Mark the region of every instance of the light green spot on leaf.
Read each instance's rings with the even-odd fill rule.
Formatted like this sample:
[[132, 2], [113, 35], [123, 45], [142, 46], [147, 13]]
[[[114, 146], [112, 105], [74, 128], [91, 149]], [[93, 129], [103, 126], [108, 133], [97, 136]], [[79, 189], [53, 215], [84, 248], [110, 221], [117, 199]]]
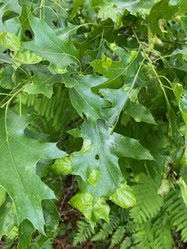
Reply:
[[98, 170], [93, 169], [90, 173], [87, 180], [88, 180], [88, 181], [91, 185], [96, 186], [99, 179], [100, 173], [100, 171]]

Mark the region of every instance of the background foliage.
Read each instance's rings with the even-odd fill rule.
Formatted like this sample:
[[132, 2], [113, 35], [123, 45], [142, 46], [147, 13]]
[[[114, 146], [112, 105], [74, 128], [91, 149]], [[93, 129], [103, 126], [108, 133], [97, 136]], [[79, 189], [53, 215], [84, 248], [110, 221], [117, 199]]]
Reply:
[[157, 249], [184, 248], [187, 241], [187, 155], [186, 146], [187, 124], [187, 48], [186, 44], [187, 22], [187, 7], [186, 0], [71, 0], [0, 0], [0, 159], [0, 234], [2, 246], [6, 248], [77, 248], [123, 248]]

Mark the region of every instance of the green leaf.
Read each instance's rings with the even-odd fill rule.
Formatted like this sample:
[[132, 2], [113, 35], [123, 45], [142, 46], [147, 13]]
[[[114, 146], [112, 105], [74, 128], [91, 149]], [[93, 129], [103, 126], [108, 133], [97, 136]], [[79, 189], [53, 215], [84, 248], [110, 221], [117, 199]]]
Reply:
[[[173, 83], [172, 86], [173, 91], [177, 100], [177, 104], [178, 103], [181, 114], [185, 123], [187, 129], [187, 91], [182, 89], [184, 88], [182, 86], [180, 83]], [[187, 131], [185, 131], [185, 134], [187, 134]]]
[[179, 54], [183, 55], [187, 55], [187, 49], [177, 49], [173, 52], [172, 53], [171, 55], [179, 55]]
[[18, 0], [0, 0], [0, 23], [2, 22], [2, 18], [5, 12], [7, 11], [11, 11], [15, 13], [20, 14], [21, 10], [21, 6], [19, 5]]
[[137, 101], [136, 102], [130, 101], [128, 101], [126, 106], [124, 112], [135, 119], [136, 122], [144, 122], [152, 124], [156, 124], [156, 123], [152, 115], [149, 111], [148, 109], [147, 109], [141, 104]]
[[0, 144], [0, 153], [1, 157], [0, 168], [0, 184], [7, 192], [14, 202], [18, 225], [26, 219], [30, 221], [36, 229], [43, 233], [45, 221], [44, 220], [41, 202], [44, 199], [54, 199], [55, 195], [51, 189], [47, 187], [35, 173], [35, 164], [42, 158], [50, 159], [57, 158], [65, 154], [56, 148], [55, 144], [49, 143], [43, 143], [29, 138], [24, 134], [24, 130], [28, 125], [30, 121], [29, 119], [15, 114], [9, 111], [7, 118], [2, 110], [0, 113], [0, 122], [1, 131]]
[[75, 3], [74, 3], [72, 11], [70, 16], [70, 20], [74, 18], [76, 15], [80, 6], [86, 1], [84, 0], [75, 0]]
[[[139, 103], [138, 99], [134, 100], [133, 101], [134, 96], [132, 95], [130, 91], [128, 92], [125, 91], [125, 87], [121, 87], [123, 88], [115, 89], [101, 89], [100, 92], [104, 97], [105, 98], [112, 103], [112, 109], [111, 107], [109, 111], [110, 113], [110, 118], [109, 123], [113, 124], [121, 112], [122, 110], [127, 114], [133, 118], [138, 122], [144, 122], [152, 124], [156, 124], [156, 123], [152, 115], [143, 105]], [[136, 91], [135, 94], [137, 99], [138, 92], [140, 91]]]
[[117, 7], [113, 4], [115, 3], [105, 3], [107, 4], [103, 5], [98, 12], [98, 19], [99, 17], [102, 21], [108, 19], [108, 18], [112, 19], [112, 20], [117, 28], [119, 28], [122, 24], [122, 20], [121, 22], [122, 16], [119, 11]]
[[8, 234], [16, 224], [17, 223], [16, 220], [15, 210], [14, 206], [11, 202], [9, 198], [8, 197], [2, 206], [0, 206], [0, 237], [1, 239], [3, 235], [8, 235]]
[[181, 17], [181, 25], [184, 29], [184, 30], [187, 34], [187, 17], [186, 16], [182, 16], [184, 17]]
[[93, 123], [97, 122], [97, 119], [101, 119], [105, 118], [105, 114], [103, 110], [105, 108], [110, 104], [107, 101], [103, 99], [92, 91], [92, 88], [100, 85], [107, 81], [107, 79], [103, 77], [100, 77], [95, 75], [77, 76], [71, 77], [67, 75], [67, 76], [62, 77], [65, 84], [69, 89], [70, 99], [73, 106], [82, 118], [84, 113], [85, 114], [88, 120]]
[[60, 76], [52, 74], [46, 67], [42, 67], [42, 66], [36, 70], [36, 67], [33, 67], [32, 65], [31, 69], [34, 69], [34, 74], [31, 78], [31, 83], [26, 85], [24, 89], [24, 91], [28, 93], [29, 94], [42, 94], [49, 98], [51, 98], [51, 97], [53, 93], [53, 86], [55, 83], [59, 83], [61, 80]]
[[6, 191], [2, 188], [0, 186], [0, 206], [4, 203], [6, 196]]
[[0, 71], [0, 86], [5, 89], [14, 89], [12, 88], [16, 85], [15, 84], [13, 81], [13, 74], [14, 70], [13, 70], [12, 66], [7, 64], [6, 66], [5, 64], [4, 68], [1, 68]]
[[18, 249], [29, 249], [30, 247], [31, 242], [31, 238], [33, 231], [33, 227], [31, 223], [27, 220], [25, 220], [25, 222], [24, 220], [20, 226], [19, 231], [19, 238]]
[[178, 6], [169, 4], [170, 0], [161, 0], [153, 6], [149, 15], [147, 18], [148, 22], [148, 24], [153, 34], [157, 33], [158, 34], [162, 34], [162, 33], [159, 26], [159, 20], [162, 19], [166, 20], [166, 21], [171, 19], [175, 14], [178, 10]]
[[[77, 64], [78, 60], [78, 54], [74, 46], [71, 41], [63, 41], [59, 39], [54, 30], [48, 26], [45, 20], [41, 20], [31, 15], [30, 14], [29, 19], [29, 20], [32, 30], [34, 34], [34, 40], [29, 42], [24, 42], [22, 47], [33, 52], [37, 55], [41, 56], [43, 60], [48, 60], [51, 64], [51, 70], [59, 69], [63, 70], [67, 68], [67, 66], [71, 65], [72, 64]], [[45, 30], [45, 32], [42, 31]]]
[[185, 0], [181, 0], [179, 6], [179, 14], [178, 12], [179, 15], [184, 14], [186, 13], [187, 9], [186, 1]]
[[[102, 122], [98, 122], [98, 126], [95, 130], [88, 122], [84, 122], [82, 126], [80, 131], [73, 131], [70, 133], [77, 137], [82, 137], [84, 141], [82, 149], [78, 152], [74, 152], [70, 157], [71, 162], [73, 170], [72, 174], [81, 176], [80, 187], [82, 192], [86, 193], [90, 193], [93, 197], [94, 204], [99, 198], [106, 197], [108, 198], [121, 186], [119, 185], [125, 180], [118, 164], [119, 157], [128, 157], [137, 159], [142, 160], [151, 160], [153, 159], [149, 152], [136, 140], [128, 137], [125, 137], [119, 134], [115, 133], [110, 134], [110, 132], [107, 128]], [[93, 172], [97, 172], [97, 179], [96, 184], [93, 185], [90, 181], [90, 173], [92, 176]]]
[[[117, 16], [117, 14], [121, 14], [122, 15], [125, 10], [127, 10], [133, 15], [140, 15], [144, 17], [149, 14], [152, 8], [159, 0], [126, 0], [125, 2], [122, 0], [114, 0], [116, 1], [109, 0], [105, 0], [105, 4], [102, 6], [101, 4], [101, 7], [103, 10], [104, 11], [110, 15], [109, 10], [113, 13], [114, 19], [112, 20], [116, 22], [114, 23], [117, 23], [117, 19], [116, 21], [115, 16]], [[112, 10], [112, 6], [114, 10]], [[109, 9], [106, 8], [108, 7]], [[109, 7], [110, 5], [110, 9]], [[114, 12], [115, 10], [115, 14]]]
[[59, 223], [60, 218], [56, 207], [53, 201], [51, 200], [44, 200], [43, 203], [44, 214], [45, 220], [45, 235], [40, 235], [38, 239], [37, 240], [37, 244], [38, 248], [45, 248], [45, 246], [50, 239], [54, 237], [56, 234]]
[[96, 72], [101, 74], [105, 77], [110, 79], [111, 80], [109, 81], [114, 80], [116, 81], [119, 77], [128, 75], [130, 78], [131, 74], [134, 74], [134, 70], [135, 68], [131, 66], [138, 58], [138, 54], [137, 51], [133, 51], [130, 53], [124, 49], [121, 48], [116, 46], [115, 44], [110, 44], [110, 47], [117, 56], [119, 56], [120, 59], [116, 61], [114, 61], [110, 58], [106, 57], [106, 55], [104, 54], [102, 55], [102, 59], [97, 59], [90, 63]]

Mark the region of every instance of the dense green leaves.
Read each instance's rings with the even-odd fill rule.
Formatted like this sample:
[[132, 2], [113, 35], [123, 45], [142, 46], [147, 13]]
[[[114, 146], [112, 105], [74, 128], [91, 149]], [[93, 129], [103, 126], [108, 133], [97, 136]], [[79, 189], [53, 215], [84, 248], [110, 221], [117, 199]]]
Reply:
[[[55, 247], [51, 240], [57, 233], [59, 217], [53, 199], [59, 198], [62, 203], [58, 206], [63, 217], [67, 202], [84, 215], [91, 225], [103, 227], [92, 240], [112, 237], [110, 247], [121, 244], [120, 248], [138, 248], [171, 249], [174, 243], [173, 233], [181, 231], [183, 241], [187, 241], [186, 222], [186, 178], [187, 80], [186, 74], [187, 68], [186, 57], [187, 9], [185, 0], [95, 0], [91, 1], [83, 0], [70, 1], [54, 0], [36, 1], [19, 0], [0, 0], [0, 169], [0, 237], [4, 236], [5, 243], [18, 239], [18, 249]], [[73, 192], [64, 196], [65, 179], [73, 179]], [[81, 241], [93, 235], [94, 231], [91, 228], [87, 234], [83, 231]], [[124, 209], [124, 216], [118, 215], [117, 208]], [[110, 215], [110, 210], [115, 210], [116, 216]], [[59, 227], [58, 233], [64, 234]]]

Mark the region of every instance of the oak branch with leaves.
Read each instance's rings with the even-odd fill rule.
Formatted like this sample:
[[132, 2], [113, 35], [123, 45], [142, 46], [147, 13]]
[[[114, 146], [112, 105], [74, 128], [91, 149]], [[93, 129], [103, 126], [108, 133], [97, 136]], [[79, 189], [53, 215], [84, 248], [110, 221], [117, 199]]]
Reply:
[[187, 121], [187, 7], [186, 0], [73, 0], [37, 0], [33, 1], [21, 0], [0, 0], [0, 238], [5, 248], [27, 249], [32, 248], [57, 248], [55, 237], [62, 233], [64, 183], [71, 174], [76, 186], [67, 202], [86, 220], [77, 222], [78, 230], [74, 239], [74, 245], [88, 240], [93, 241], [104, 240], [108, 247], [151, 249], [171, 249], [179, 243], [187, 243], [187, 153], [186, 149]]

